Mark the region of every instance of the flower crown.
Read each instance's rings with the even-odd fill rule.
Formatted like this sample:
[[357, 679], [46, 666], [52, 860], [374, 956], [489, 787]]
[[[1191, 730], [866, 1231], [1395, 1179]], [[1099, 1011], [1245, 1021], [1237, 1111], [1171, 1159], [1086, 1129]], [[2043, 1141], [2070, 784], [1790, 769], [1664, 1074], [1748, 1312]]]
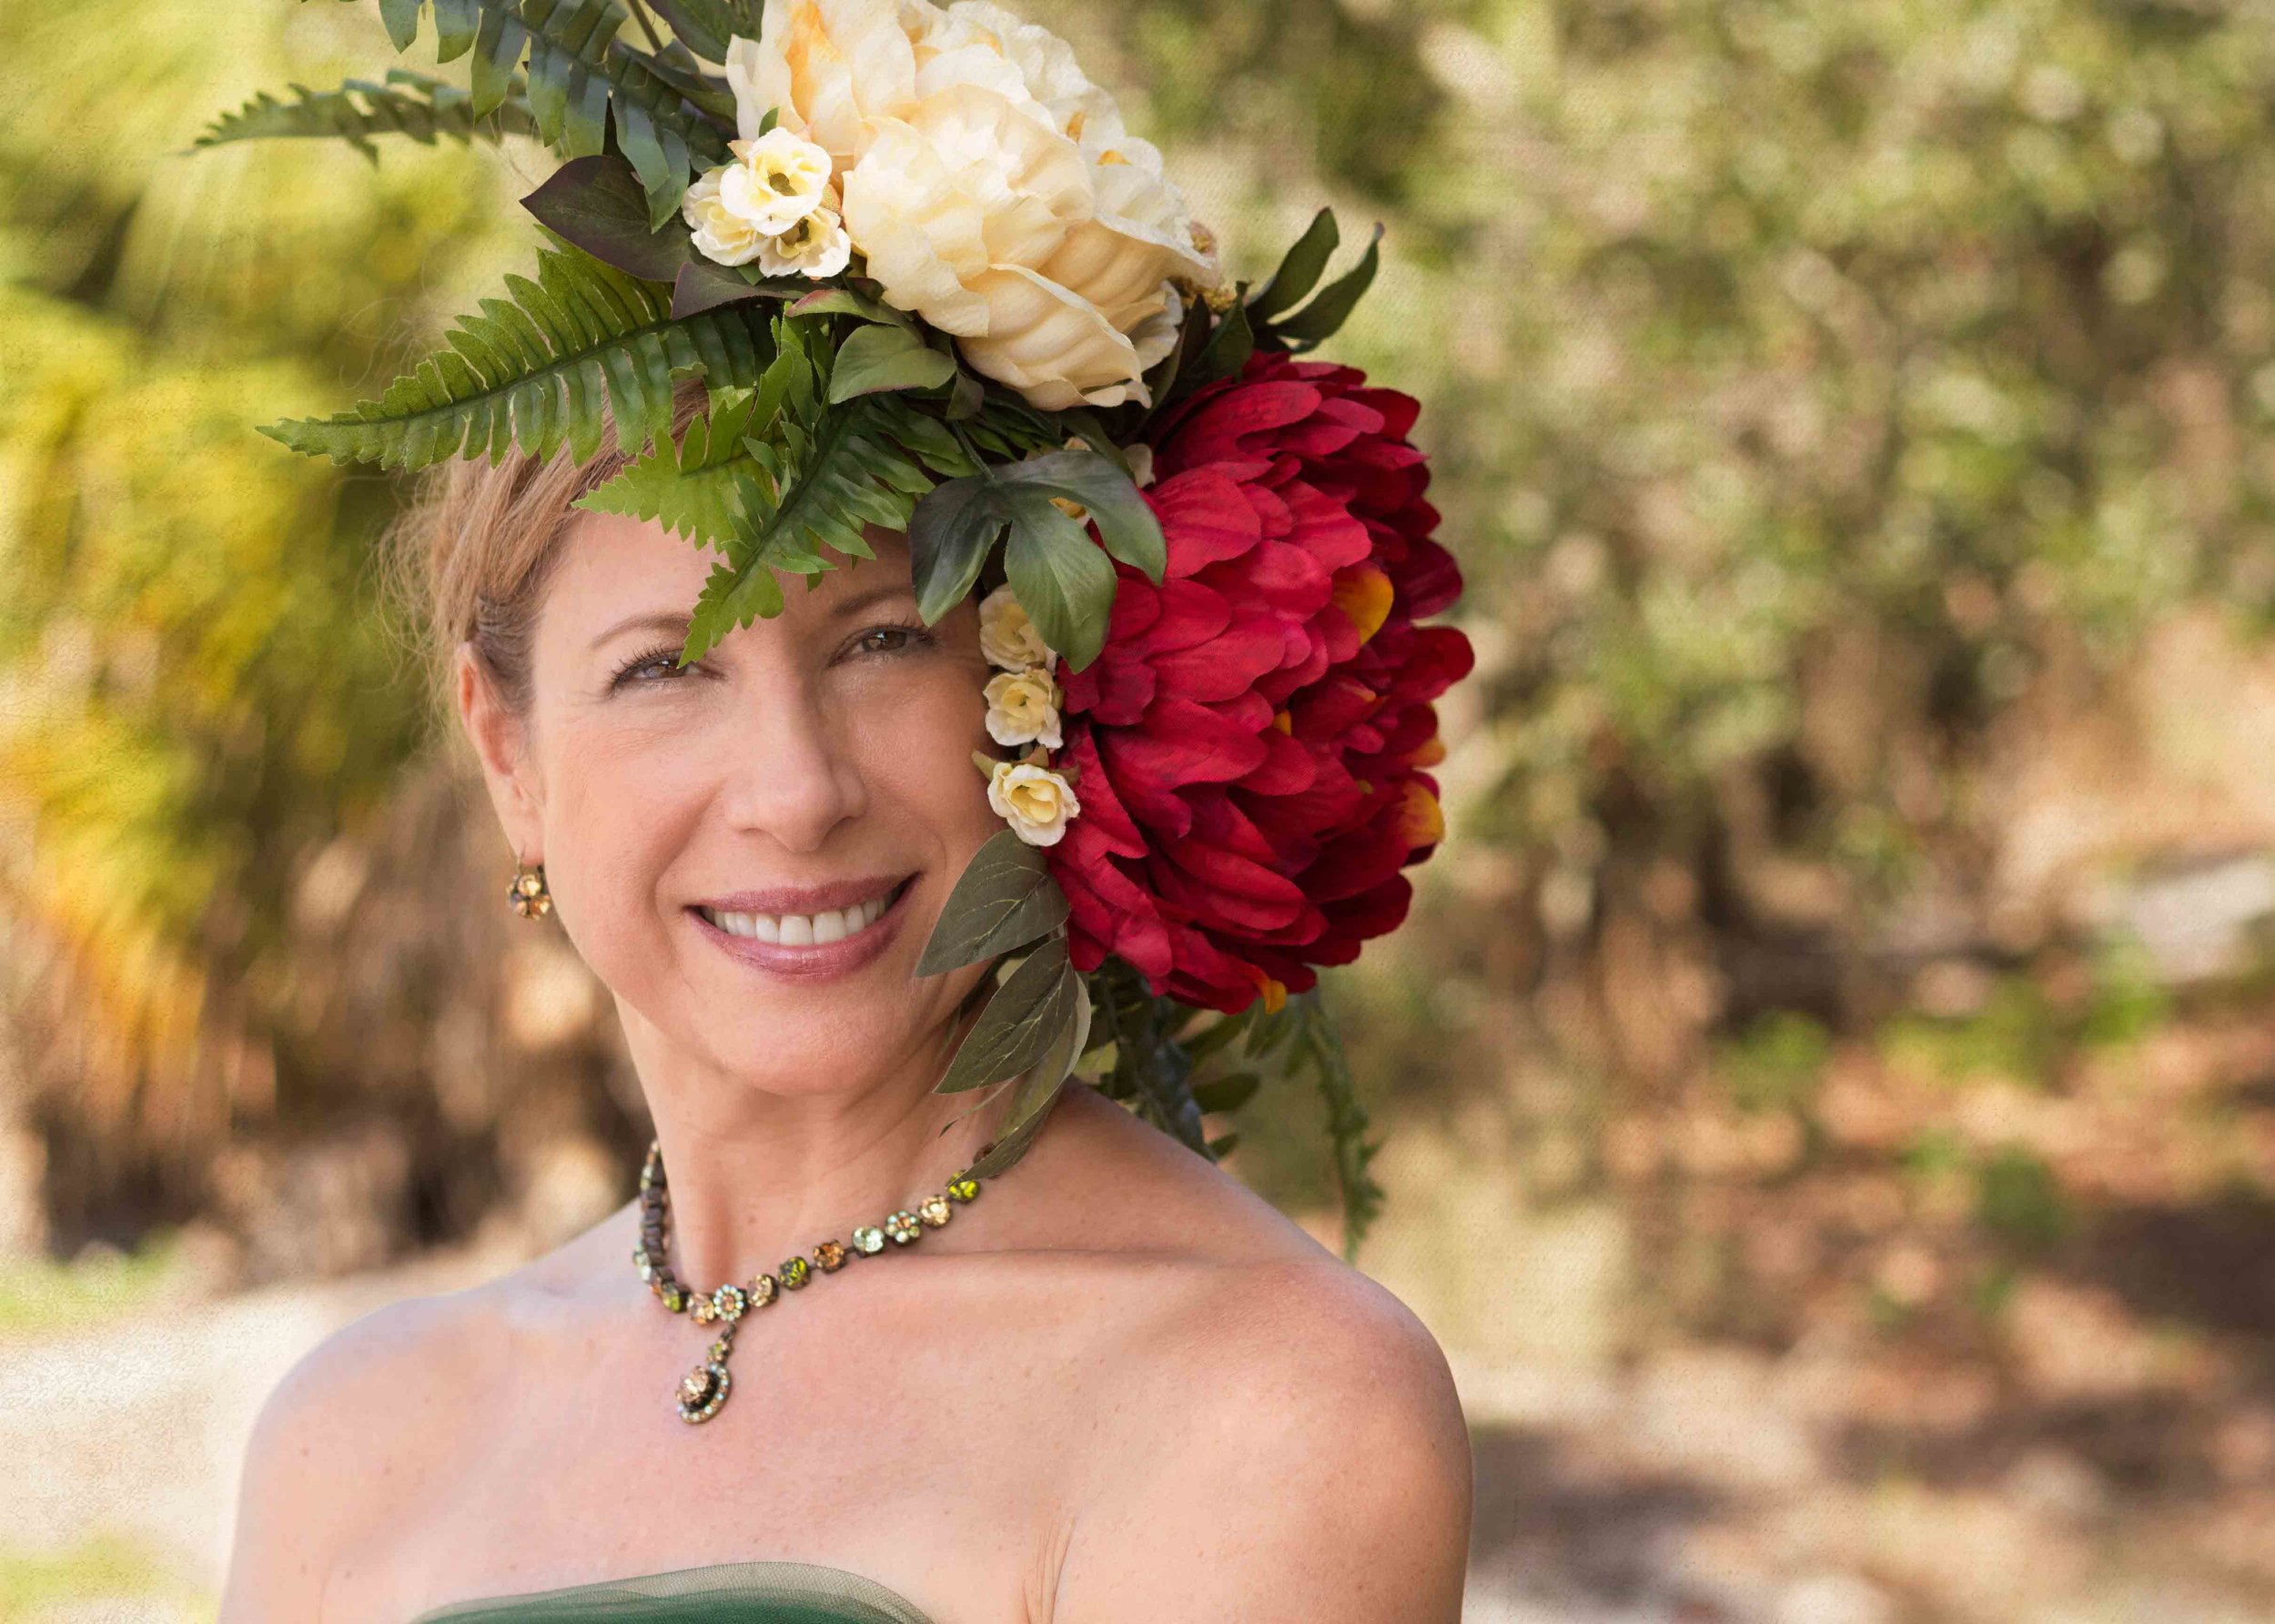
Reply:
[[[199, 141], [335, 135], [372, 155], [374, 136], [536, 137], [567, 160], [522, 201], [552, 242], [375, 402], [262, 430], [297, 450], [409, 470], [462, 456], [593, 457], [609, 426], [630, 461], [579, 505], [655, 521], [720, 555], [693, 609], [681, 663], [784, 604], [781, 580], [871, 555], [864, 525], [906, 531], [921, 615], [929, 624], [998, 573], [980, 603], [988, 732], [1013, 758], [976, 757], [1006, 824], [959, 878], [917, 967], [926, 974], [993, 959], [1007, 966], [938, 1089], [1014, 1088], [1015, 1102], [981, 1175], [1016, 1161], [1086, 1051], [1111, 1042], [1102, 1089], [1212, 1156], [1200, 1115], [1240, 1105], [1257, 1086], [1227, 1045], [1310, 1073], [1326, 1094], [1351, 1246], [1376, 1205], [1363, 1112], [1313, 991], [1317, 966], [1344, 963], [1405, 916], [1411, 866], [1441, 840], [1434, 699], [1471, 664], [1459, 630], [1418, 623], [1458, 597], [1460, 571], [1434, 540], [1424, 457], [1408, 439], [1417, 403], [1344, 366], [1294, 358], [1334, 335], [1376, 273], [1379, 223], [1354, 267], [1321, 286], [1340, 237], [1323, 208], [1263, 284], [1223, 281], [1210, 234], [1062, 39], [980, 0], [378, 0], [398, 52], [431, 23], [438, 62], [469, 59], [468, 89], [412, 72], [248, 104]], [[674, 391], [696, 379], [706, 409], [674, 438]]]

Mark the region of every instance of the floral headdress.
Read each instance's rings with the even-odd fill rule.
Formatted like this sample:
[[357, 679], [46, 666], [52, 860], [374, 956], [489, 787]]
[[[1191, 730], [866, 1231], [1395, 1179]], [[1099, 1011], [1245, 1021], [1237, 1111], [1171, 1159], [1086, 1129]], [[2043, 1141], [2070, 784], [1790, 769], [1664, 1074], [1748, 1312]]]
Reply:
[[[1321, 286], [1339, 233], [1324, 209], [1262, 285], [1223, 281], [1211, 236], [1059, 37], [980, 0], [378, 0], [399, 52], [431, 24], [438, 62], [469, 61], [468, 89], [406, 70], [283, 101], [265, 96], [214, 125], [200, 145], [268, 136], [481, 138], [531, 134], [567, 160], [523, 201], [552, 244], [375, 402], [263, 430], [295, 449], [408, 470], [462, 456], [593, 457], [609, 424], [631, 461], [580, 505], [652, 520], [721, 555], [694, 606], [681, 663], [784, 604], [781, 580], [870, 556], [864, 524], [907, 532], [921, 615], [929, 623], [980, 586], [988, 732], [1011, 756], [977, 758], [1005, 828], [960, 876], [918, 963], [921, 974], [998, 959], [998, 983], [938, 1089], [1013, 1088], [1016, 1097], [983, 1176], [1015, 1161], [1086, 1052], [1111, 1044], [1099, 1087], [1208, 1155], [1201, 1113], [1237, 1107], [1257, 1086], [1239, 1054], [1309, 1073], [1326, 1094], [1351, 1246], [1376, 1205], [1364, 1114], [1313, 993], [1317, 966], [1344, 963], [1406, 914], [1411, 866], [1440, 842], [1435, 698], [1471, 664], [1460, 631], [1420, 623], [1456, 600], [1461, 575], [1435, 540], [1412, 400], [1344, 366], [1294, 358], [1334, 334], [1375, 275], [1379, 223], [1354, 268]], [[698, 378], [706, 409], [673, 438], [674, 390]]]

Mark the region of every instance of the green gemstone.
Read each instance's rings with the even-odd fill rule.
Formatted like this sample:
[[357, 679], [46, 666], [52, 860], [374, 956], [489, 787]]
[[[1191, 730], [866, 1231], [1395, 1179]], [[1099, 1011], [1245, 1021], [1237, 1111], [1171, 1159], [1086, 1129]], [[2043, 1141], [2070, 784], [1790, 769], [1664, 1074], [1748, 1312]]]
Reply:
[[976, 1180], [966, 1177], [955, 1180], [946, 1186], [947, 1194], [958, 1202], [968, 1203], [974, 1199], [978, 1192], [979, 1186]]
[[675, 1313], [683, 1311], [687, 1306], [688, 1300], [687, 1295], [679, 1285], [674, 1284], [666, 1287], [662, 1295], [662, 1301], [667, 1309]]
[[780, 1279], [785, 1287], [795, 1288], [805, 1284], [810, 1276], [811, 1266], [804, 1256], [794, 1256], [784, 1261], [780, 1267]]

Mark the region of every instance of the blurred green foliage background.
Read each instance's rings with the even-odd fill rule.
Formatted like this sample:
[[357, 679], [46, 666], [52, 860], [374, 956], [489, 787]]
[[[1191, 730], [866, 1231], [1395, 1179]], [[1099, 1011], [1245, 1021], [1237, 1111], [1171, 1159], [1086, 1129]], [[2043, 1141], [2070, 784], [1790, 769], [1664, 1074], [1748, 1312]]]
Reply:
[[[2244, 0], [1138, 0], [1116, 9], [1027, 0], [1167, 154], [1236, 276], [1260, 277], [1319, 206], [1387, 225], [1382, 275], [1330, 353], [1416, 395], [1480, 671], [1447, 705], [1449, 835], [1409, 927], [1331, 985], [1380, 1136], [1389, 1213], [1368, 1255], [1456, 1353], [1480, 1432], [1479, 1594], [1693, 1607], [1695, 1618], [1979, 1618], [2268, 1617], [2275, 1600], [2275, 27]], [[285, 453], [249, 428], [369, 393], [534, 244], [514, 198], [551, 167], [541, 151], [273, 144], [186, 153], [205, 121], [258, 90], [372, 76], [390, 58], [368, 5], [252, 4], [184, 11], [80, 0], [0, 14], [0, 1117], [1, 1327], [52, 1334], [106, 1256], [199, 1239], [218, 1290], [336, 1277], [482, 1235], [540, 1246], [631, 1192], [642, 1110], [606, 1007], [577, 962], [502, 905], [511, 854], [427, 714], [400, 625], [381, 612], [371, 549], [399, 492]], [[1236, 1171], [1331, 1228], [1316, 1105], [1270, 1087], [1240, 1114]], [[1692, 1541], [1632, 1554], [1637, 1518]]]

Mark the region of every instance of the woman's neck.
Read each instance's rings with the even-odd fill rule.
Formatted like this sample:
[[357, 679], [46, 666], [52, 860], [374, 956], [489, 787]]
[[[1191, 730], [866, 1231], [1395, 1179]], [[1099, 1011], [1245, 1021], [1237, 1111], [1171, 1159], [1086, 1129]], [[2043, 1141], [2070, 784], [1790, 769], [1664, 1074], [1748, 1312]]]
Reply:
[[943, 1094], [932, 1092], [968, 1022], [960, 1020], [882, 1073], [819, 1089], [723, 1071], [671, 1044], [630, 1009], [620, 1006], [629, 1046], [653, 1117], [670, 1192], [667, 1257], [677, 1278], [696, 1292], [778, 1271], [783, 1261], [830, 1238], [846, 1240], [855, 1226], [878, 1224], [890, 1211], [912, 1205], [973, 1162], [997, 1131], [1011, 1090]]

